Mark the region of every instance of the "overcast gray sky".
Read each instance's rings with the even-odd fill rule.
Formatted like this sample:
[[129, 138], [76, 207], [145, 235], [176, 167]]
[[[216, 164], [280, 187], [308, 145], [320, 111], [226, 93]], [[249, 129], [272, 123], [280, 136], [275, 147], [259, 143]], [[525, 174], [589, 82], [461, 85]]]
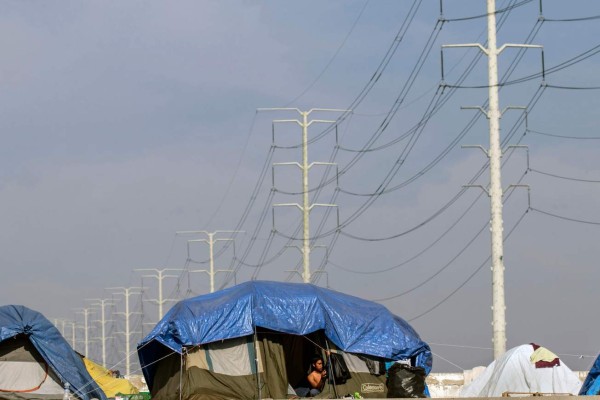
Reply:
[[[337, 191], [331, 170], [313, 203], [337, 203], [342, 230], [335, 236], [336, 216], [316, 207], [311, 214], [311, 225], [317, 246], [311, 259], [316, 284], [380, 302], [411, 323], [435, 352], [434, 370], [448, 372], [491, 363], [491, 272], [485, 260], [490, 251], [488, 199], [476, 189], [460, 192], [486, 163], [484, 153], [460, 145], [488, 145], [487, 121], [461, 106], [482, 106], [487, 98], [487, 61], [474, 50], [444, 50], [445, 89], [440, 91], [442, 44], [485, 42], [486, 21], [484, 15], [485, 1], [444, 1], [444, 25], [439, 24], [439, 0], [349, 1], [124, 1], [4, 1], [0, 6], [0, 127], [3, 143], [0, 161], [0, 257], [4, 273], [0, 286], [1, 304], [24, 304], [52, 318], [74, 319], [74, 309], [91, 304], [84, 299], [110, 297], [109, 286], [141, 286], [141, 275], [134, 268], [207, 268], [207, 246], [193, 242], [188, 260], [186, 240], [203, 236], [176, 236], [177, 230], [241, 230], [234, 248], [218, 246], [217, 267], [236, 270], [237, 282], [254, 279], [300, 282], [299, 276], [285, 271], [299, 268], [300, 254], [285, 237], [298, 236], [299, 210], [293, 207], [272, 209], [271, 204], [301, 202], [301, 190], [299, 170], [289, 167], [269, 167], [274, 162], [301, 161], [297, 145], [302, 137], [298, 126], [277, 125], [272, 149], [272, 120], [299, 118], [295, 112], [256, 112], [261, 107], [352, 108], [354, 113], [315, 113], [310, 117], [331, 120], [342, 117], [336, 129], [321, 135], [326, 123], [310, 126], [309, 161], [336, 162], [340, 171]], [[508, 348], [534, 341], [560, 354], [571, 369], [585, 370], [591, 363], [600, 348], [597, 308], [600, 173], [598, 115], [599, 64], [598, 46], [600, 5], [596, 0], [543, 0], [543, 24], [538, 1], [498, 1], [499, 42], [543, 44], [547, 80], [543, 86], [540, 50], [529, 50], [515, 62], [518, 50], [508, 49], [500, 57], [500, 72], [510, 84], [500, 88], [500, 107], [530, 105], [526, 128], [522, 111], [507, 111], [500, 122], [504, 144], [529, 145], [529, 173], [525, 150], [504, 153], [503, 186], [519, 183], [531, 186], [531, 210], [526, 189], [507, 192], [504, 213], [505, 250]], [[205, 274], [165, 280], [169, 297], [206, 293], [210, 288]], [[310, 174], [310, 187], [317, 188], [327, 168], [315, 165]], [[156, 307], [146, 302], [144, 319], [136, 323], [156, 321]], [[216, 288], [233, 285], [233, 277], [221, 272], [216, 278]], [[144, 279], [147, 300], [156, 296], [156, 280]], [[487, 169], [473, 183], [488, 185]], [[385, 182], [384, 195], [370, 197]]]

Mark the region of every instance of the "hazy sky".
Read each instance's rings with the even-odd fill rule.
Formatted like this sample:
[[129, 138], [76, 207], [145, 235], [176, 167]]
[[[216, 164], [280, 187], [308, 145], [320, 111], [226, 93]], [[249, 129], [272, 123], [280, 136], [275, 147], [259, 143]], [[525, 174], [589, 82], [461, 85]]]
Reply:
[[[0, 282], [0, 304], [24, 304], [52, 318], [75, 319], [75, 309], [89, 305], [88, 298], [111, 298], [110, 287], [141, 286], [139, 268], [207, 269], [208, 246], [191, 242], [188, 260], [187, 240], [205, 237], [175, 235], [186, 230], [244, 230], [235, 236], [235, 248], [217, 244], [216, 267], [235, 270], [237, 282], [253, 279], [300, 282], [299, 275], [287, 272], [300, 267], [298, 245], [300, 213], [296, 207], [271, 207], [274, 203], [301, 203], [300, 171], [292, 166], [271, 167], [271, 163], [300, 161], [301, 130], [294, 124], [277, 124], [273, 143], [272, 119], [299, 119], [296, 112], [257, 112], [258, 108], [279, 107], [352, 109], [353, 113], [313, 112], [310, 119], [340, 120], [337, 131], [317, 122], [309, 128], [309, 161], [334, 162], [341, 173], [337, 182], [324, 166], [314, 166], [310, 172], [311, 203], [337, 203], [341, 228], [336, 236], [337, 215], [315, 206], [311, 214], [311, 235], [316, 237], [310, 265], [316, 284], [379, 302], [409, 321], [434, 349], [434, 371], [449, 372], [491, 362], [491, 284], [488, 198], [475, 188], [460, 192], [464, 184], [488, 185], [485, 153], [461, 145], [489, 145], [487, 122], [477, 111], [459, 108], [486, 104], [487, 62], [475, 49], [444, 49], [444, 87], [441, 91], [441, 45], [486, 42], [485, 0], [443, 1], [444, 24], [440, 24], [439, 0], [348, 1], [61, 1], [4, 1], [0, 6], [0, 127], [3, 143], [0, 161], [0, 258], [5, 276]], [[530, 186], [531, 210], [526, 189], [506, 192], [504, 214], [505, 250], [508, 348], [533, 341], [559, 353], [570, 368], [584, 371], [590, 364], [600, 350], [598, 307], [600, 213], [597, 208], [600, 185], [598, 110], [600, 81], [598, 48], [600, 3], [594, 0], [543, 0], [543, 24], [538, 1], [498, 1], [499, 43], [543, 44], [546, 75], [543, 82], [541, 51], [508, 49], [500, 55], [499, 70], [507, 84], [500, 89], [500, 107], [529, 106], [526, 125], [523, 110], [507, 110], [500, 123], [504, 148], [503, 187], [518, 183]], [[206, 273], [165, 279], [165, 296], [178, 297], [205, 293], [210, 289]], [[147, 332], [156, 317], [156, 307], [146, 301], [137, 326]], [[156, 298], [156, 279], [143, 279], [147, 299]], [[218, 273], [216, 289], [234, 284], [232, 275]], [[526, 150], [509, 151], [506, 145], [528, 145], [529, 171]], [[143, 305], [135, 297], [133, 309], [140, 311]]]

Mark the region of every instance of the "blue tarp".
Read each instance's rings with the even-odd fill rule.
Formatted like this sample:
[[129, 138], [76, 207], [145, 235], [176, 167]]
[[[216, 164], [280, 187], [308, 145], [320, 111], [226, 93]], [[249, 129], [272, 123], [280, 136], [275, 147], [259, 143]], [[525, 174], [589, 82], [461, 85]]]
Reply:
[[105, 400], [105, 395], [88, 373], [82, 360], [73, 350], [53, 324], [40, 313], [20, 305], [0, 306], [0, 343], [21, 334], [25, 334], [47, 364], [61, 381], [61, 384], [69, 383], [71, 392], [83, 400], [94, 398]]
[[407, 322], [396, 316], [380, 304], [309, 284], [302, 284], [261, 281], [251, 281], [220, 291], [181, 301], [174, 306], [146, 337], [138, 344], [138, 353], [146, 381], [151, 388], [156, 361], [172, 352], [182, 353], [182, 347], [209, 343], [254, 334], [255, 326], [296, 335], [305, 335], [322, 329], [327, 338], [343, 351], [371, 355], [393, 360], [416, 357], [418, 365], [430, 373], [432, 361], [430, 348]]
[[578, 395], [596, 395], [600, 394], [600, 354], [596, 359], [585, 380]]

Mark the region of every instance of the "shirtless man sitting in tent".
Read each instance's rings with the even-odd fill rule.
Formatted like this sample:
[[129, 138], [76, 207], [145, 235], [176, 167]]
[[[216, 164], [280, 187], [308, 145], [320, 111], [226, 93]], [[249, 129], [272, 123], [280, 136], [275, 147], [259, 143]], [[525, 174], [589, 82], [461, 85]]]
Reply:
[[312, 360], [311, 365], [311, 370], [306, 379], [306, 383], [295, 389], [298, 396], [305, 397], [313, 397], [317, 395], [322, 391], [326, 381], [327, 377], [327, 372], [324, 367], [324, 362], [322, 357], [318, 355], [315, 355]]

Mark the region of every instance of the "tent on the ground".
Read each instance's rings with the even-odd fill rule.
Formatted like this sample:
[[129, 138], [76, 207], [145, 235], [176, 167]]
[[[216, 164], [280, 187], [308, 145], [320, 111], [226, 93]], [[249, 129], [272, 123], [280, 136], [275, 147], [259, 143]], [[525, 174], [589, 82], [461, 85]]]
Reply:
[[93, 398], [104, 400], [105, 396], [88, 373], [81, 358], [77, 355], [55, 327], [41, 314], [23, 306], [15, 305], [0, 306], [0, 398], [12, 400], [33, 399], [63, 399], [64, 389], [68, 383], [70, 393], [81, 400], [89, 400]]
[[329, 382], [318, 397], [342, 396], [358, 392], [364, 397], [385, 397], [387, 393], [384, 360], [412, 360], [414, 366], [423, 368], [426, 374], [430, 372], [432, 360], [430, 349], [409, 324], [379, 304], [309, 284], [251, 281], [217, 292], [181, 301], [174, 306], [138, 346], [138, 352], [144, 375], [154, 400], [197, 400], [205, 398], [285, 398], [295, 394], [291, 389], [306, 377], [311, 357], [316, 353], [323, 354], [330, 350], [330, 359], [337, 360], [338, 374], [331, 370]]
[[596, 359], [587, 376], [580, 390], [579, 395], [600, 395], [600, 354]]
[[570, 395], [576, 395], [579, 391], [581, 383], [576, 374], [566, 366], [562, 360], [549, 350], [533, 343], [518, 346], [509, 350], [501, 357], [493, 362], [472, 382], [461, 390], [460, 397], [500, 397], [505, 393], [550, 393]]
[[87, 358], [83, 357], [84, 364], [88, 372], [105, 394], [106, 396], [111, 398], [118, 394], [136, 394], [140, 392], [130, 381], [124, 378], [118, 378], [114, 377], [112, 371], [109, 370]]

